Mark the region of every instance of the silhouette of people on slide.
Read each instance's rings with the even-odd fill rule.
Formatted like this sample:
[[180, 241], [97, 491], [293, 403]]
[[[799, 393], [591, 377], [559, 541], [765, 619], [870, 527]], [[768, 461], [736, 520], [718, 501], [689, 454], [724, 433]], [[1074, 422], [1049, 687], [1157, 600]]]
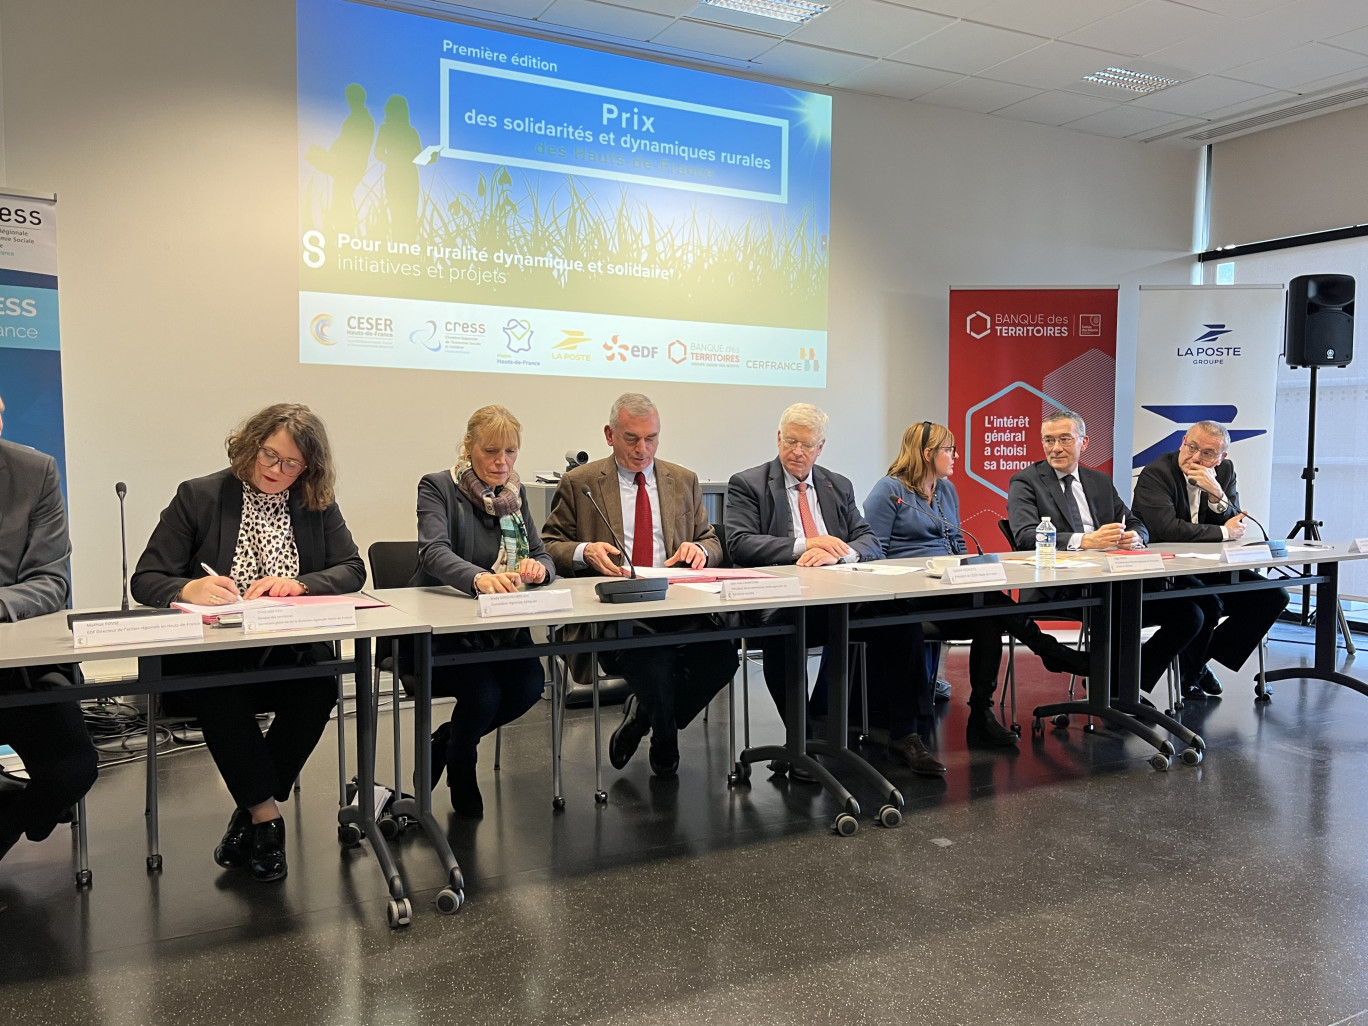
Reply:
[[408, 104], [405, 96], [393, 95], [386, 101], [384, 109], [385, 120], [379, 128], [374, 151], [376, 159], [385, 166], [383, 181], [386, 205], [389, 217], [390, 242], [415, 242], [417, 233], [419, 188], [418, 168], [414, 161], [422, 149], [418, 132], [411, 124]]
[[343, 122], [338, 137], [327, 150], [312, 144], [305, 153], [307, 161], [334, 181], [331, 201], [325, 213], [325, 226], [329, 231], [356, 234], [358, 222], [355, 192], [369, 166], [370, 153], [375, 137], [375, 123], [366, 106], [366, 92], [360, 84], [352, 83], [346, 87], [345, 94], [349, 112]]

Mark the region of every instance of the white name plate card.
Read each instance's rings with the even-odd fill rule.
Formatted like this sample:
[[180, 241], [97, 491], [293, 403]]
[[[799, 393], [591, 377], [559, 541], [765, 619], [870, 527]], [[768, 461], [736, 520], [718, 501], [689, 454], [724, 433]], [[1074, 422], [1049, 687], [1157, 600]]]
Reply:
[[952, 585], [975, 584], [994, 584], [1007, 585], [1005, 567], [1000, 563], [946, 566], [942, 578], [943, 582]]
[[1356, 538], [1351, 544], [1349, 548], [1349, 552], [1356, 553], [1368, 553], [1368, 538]]
[[1164, 562], [1161, 552], [1147, 552], [1130, 555], [1110, 556], [1106, 557], [1107, 572], [1116, 573], [1154, 571], [1164, 571]]
[[796, 577], [786, 577], [774, 576], [759, 578], [725, 579], [721, 583], [721, 598], [726, 599], [749, 599], [801, 597], [802, 591], [801, 580]]
[[348, 601], [301, 605], [278, 604], [244, 609], [242, 622], [243, 634], [341, 627], [354, 627], [357, 621], [355, 605]]
[[1220, 562], [1228, 564], [1234, 564], [1267, 561], [1273, 558], [1269, 545], [1265, 544], [1252, 545], [1223, 548]]
[[169, 613], [165, 615], [150, 615], [134, 617], [113, 617], [106, 619], [85, 619], [72, 621], [73, 644], [77, 649], [138, 644], [165, 641], [198, 640], [204, 638], [204, 625], [200, 615], [184, 613]]
[[570, 610], [574, 607], [570, 589], [528, 590], [518, 592], [483, 594], [478, 595], [478, 614], [482, 617], [495, 617]]

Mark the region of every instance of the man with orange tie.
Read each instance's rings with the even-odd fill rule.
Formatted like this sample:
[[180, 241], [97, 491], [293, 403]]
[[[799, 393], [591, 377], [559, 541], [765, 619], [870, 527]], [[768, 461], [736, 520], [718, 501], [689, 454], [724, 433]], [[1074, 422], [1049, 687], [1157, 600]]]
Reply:
[[[699, 568], [722, 561], [722, 547], [704, 509], [698, 476], [683, 467], [655, 459], [661, 426], [657, 409], [646, 395], [626, 392], [613, 403], [604, 432], [614, 455], [567, 472], [561, 479], [541, 535], [561, 576], [631, 576], [612, 535], [617, 533], [636, 567], [683, 566]], [[687, 726], [734, 674], [738, 664], [735, 643], [727, 641], [603, 652], [598, 659], [605, 670], [624, 677], [630, 693], [623, 707], [623, 721], [610, 738], [609, 755], [612, 766], [623, 769], [647, 733], [651, 734], [650, 765], [658, 776], [673, 776], [679, 764], [677, 731]], [[632, 622], [633, 632], [688, 629], [707, 624], [699, 618], [673, 617]], [[594, 502], [583, 493], [587, 486]]]

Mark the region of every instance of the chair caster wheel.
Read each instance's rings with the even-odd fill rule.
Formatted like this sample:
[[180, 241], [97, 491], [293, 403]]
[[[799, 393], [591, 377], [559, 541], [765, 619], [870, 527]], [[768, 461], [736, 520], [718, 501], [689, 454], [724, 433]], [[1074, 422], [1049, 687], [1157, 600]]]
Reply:
[[398, 836], [400, 832], [399, 822], [392, 816], [387, 814], [378, 819], [378, 824], [380, 832], [386, 840], [392, 840]]
[[607, 803], [608, 797], [607, 792], [600, 790], [595, 792], [594, 797], [595, 803], [602, 805]]
[[1043, 737], [1044, 731], [1044, 723], [1041, 717], [1035, 717], [1032, 722], [1032, 737]]
[[554, 796], [552, 801], [553, 809], [559, 811], [565, 809], [565, 800], [563, 796]]
[[465, 902], [463, 891], [445, 888], [438, 893], [435, 901], [438, 911], [446, 916], [457, 913]]
[[354, 824], [346, 823], [348, 824], [340, 824], [338, 828], [338, 839], [341, 844], [350, 847], [359, 844], [363, 836], [361, 830]]
[[1022, 725], [1014, 721], [1010, 726], [1010, 728], [1015, 735], [1019, 738], [1022, 736], [1023, 730]]
[[1190, 747], [1183, 750], [1181, 754], [1182, 762], [1187, 765], [1199, 765], [1203, 760], [1203, 752], [1194, 747]]
[[146, 869], [148, 873], [153, 873], [160, 872], [163, 867], [163, 857], [159, 854], [146, 856]]
[[387, 906], [386, 914], [389, 925], [392, 929], [409, 925], [412, 913], [411, 903], [407, 897], [403, 899], [391, 899]]
[[1070, 718], [1068, 714], [1060, 713], [1051, 718], [1051, 722], [1054, 727], [1062, 729], [1068, 729], [1070, 722]]
[[833, 825], [835, 832], [842, 837], [849, 837], [853, 836], [857, 833], [859, 825], [858, 820], [852, 815], [844, 812], [837, 815]]
[[750, 782], [752, 771], [751, 764], [739, 761], [734, 764], [734, 768], [732, 772], [728, 774], [728, 782], [729, 786], [736, 786]]
[[87, 889], [92, 886], [93, 878], [92, 870], [80, 870], [76, 875], [75, 881], [77, 889]]
[[901, 810], [893, 805], [885, 805], [879, 810], [878, 817], [878, 821], [884, 828], [893, 828], [899, 826], [902, 820]]
[[871, 742], [870, 735], [862, 733], [857, 735], [857, 743], [862, 746], [867, 745]]
[[1156, 752], [1148, 761], [1152, 768], [1160, 772], [1165, 772], [1169, 769], [1170, 763], [1168, 756], [1161, 752]]

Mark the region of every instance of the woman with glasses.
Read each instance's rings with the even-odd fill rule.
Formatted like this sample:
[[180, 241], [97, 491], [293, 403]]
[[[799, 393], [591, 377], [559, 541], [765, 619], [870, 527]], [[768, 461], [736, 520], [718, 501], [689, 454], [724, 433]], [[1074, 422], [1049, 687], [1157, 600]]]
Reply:
[[[155, 528], [131, 581], [133, 597], [147, 606], [166, 607], [177, 601], [210, 606], [262, 597], [354, 593], [365, 581], [365, 567], [334, 498], [335, 471], [323, 422], [305, 405], [279, 403], [256, 413], [227, 437], [228, 469], [183, 482]], [[207, 746], [235, 802], [227, 830], [213, 856], [222, 868], [248, 867], [254, 879], [281, 880], [287, 873], [284, 826], [277, 803], [286, 799], [306, 759], [319, 741], [336, 699], [336, 681], [330, 673], [287, 681], [226, 686], [166, 694], [167, 712], [197, 718]], [[165, 659], [167, 675], [285, 665], [305, 666], [332, 655], [328, 645], [278, 645], [214, 655], [198, 654]], [[257, 725], [256, 714], [270, 710], [276, 715], [264, 735]]]
[[[957, 493], [950, 480], [958, 455], [953, 434], [943, 425], [920, 421], [908, 427], [887, 476], [876, 483], [865, 502], [865, 515], [889, 558], [966, 555]], [[1047, 671], [1087, 676], [1088, 658], [1041, 631], [1032, 619], [1006, 610], [1000, 614], [973, 619], [941, 621], [928, 630], [928, 637], [970, 638], [970, 712], [965, 737], [970, 747], [1012, 746], [1018, 742], [1015, 734], [997, 721], [991, 709], [1001, 663], [1001, 635], [1008, 632], [1041, 657]], [[904, 714], [894, 728], [906, 731], [929, 728], [924, 710]], [[1016, 604], [1002, 592], [989, 592], [983, 597], [986, 604], [1010, 607]], [[971, 595], [957, 598], [936, 599], [937, 606], [973, 603]], [[894, 710], [909, 700], [906, 695], [889, 697]]]
[[[489, 404], [470, 416], [455, 466], [424, 476], [418, 484], [417, 511], [420, 561], [410, 586], [448, 585], [467, 595], [506, 593], [548, 583], [555, 578], [554, 565], [531, 518], [524, 515], [527, 496], [514, 469], [520, 447], [520, 423], [506, 407]], [[526, 713], [543, 694], [544, 676], [540, 659], [528, 657], [433, 669], [432, 694], [456, 697], [450, 721], [438, 728], [432, 738], [433, 787], [445, 768], [453, 811], [475, 819], [483, 815], [483, 803], [476, 776], [477, 748], [480, 738]], [[530, 632], [523, 628], [443, 636], [433, 639], [434, 654], [462, 651], [486, 651], [531, 644]]]

